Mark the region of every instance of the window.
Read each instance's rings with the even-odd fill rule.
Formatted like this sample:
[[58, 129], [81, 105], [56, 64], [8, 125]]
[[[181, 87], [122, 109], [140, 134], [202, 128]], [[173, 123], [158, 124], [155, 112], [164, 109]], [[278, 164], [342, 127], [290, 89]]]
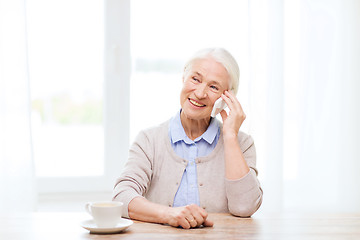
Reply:
[[[116, 128], [112, 129], [109, 123], [117, 121], [122, 127], [126, 125], [117, 120], [122, 117], [119, 111], [113, 110], [129, 103], [125, 101], [120, 102], [109, 89], [116, 90], [119, 79], [128, 83], [129, 79], [121, 79], [124, 73], [119, 74], [119, 66], [108, 69], [118, 63], [116, 46], [129, 44], [124, 38], [119, 41], [115, 34], [130, 35], [114, 28], [124, 26], [124, 31], [128, 31], [129, 22], [126, 17], [129, 13], [129, 5], [125, 0], [108, 6], [104, 1], [94, 0], [57, 1], [29, 0], [26, 4], [28, 39], [28, 49], [32, 107], [32, 126], [35, 163], [39, 192], [54, 192], [111, 191], [116, 175], [126, 155], [121, 149], [128, 148], [128, 134], [119, 134]], [[126, 16], [120, 19], [113, 18], [117, 13]], [[121, 55], [129, 61], [129, 55]], [[119, 10], [115, 14], [109, 10]]]
[[[103, 146], [102, 109], [103, 87], [103, 10], [102, 3], [98, 1], [52, 1], [30, 0], [27, 4], [29, 58], [32, 104], [32, 123], [34, 150], [37, 176], [46, 177], [99, 176], [104, 173], [103, 160], [104, 153]], [[78, 17], [80, 11], [82, 18]]]

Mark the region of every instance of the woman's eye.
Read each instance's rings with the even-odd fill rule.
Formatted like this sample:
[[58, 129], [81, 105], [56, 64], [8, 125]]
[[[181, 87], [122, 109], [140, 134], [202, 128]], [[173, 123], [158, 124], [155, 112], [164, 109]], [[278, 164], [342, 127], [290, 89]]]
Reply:
[[210, 86], [212, 89], [218, 91], [219, 90], [218, 87], [214, 86]]
[[199, 82], [199, 79], [195, 78], [197, 77], [192, 77], [193, 80]]

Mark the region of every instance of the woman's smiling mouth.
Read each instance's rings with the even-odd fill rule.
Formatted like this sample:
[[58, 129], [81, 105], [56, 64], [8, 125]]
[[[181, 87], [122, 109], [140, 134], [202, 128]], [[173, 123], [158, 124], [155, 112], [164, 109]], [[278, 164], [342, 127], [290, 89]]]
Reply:
[[189, 102], [198, 107], [205, 107], [206, 105], [201, 104], [194, 100], [189, 98], [188, 100], [191, 101]]

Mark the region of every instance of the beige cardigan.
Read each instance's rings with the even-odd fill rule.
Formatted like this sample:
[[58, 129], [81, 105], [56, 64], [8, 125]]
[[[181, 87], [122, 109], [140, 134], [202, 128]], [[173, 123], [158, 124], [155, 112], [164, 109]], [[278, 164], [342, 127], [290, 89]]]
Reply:
[[[116, 182], [113, 193], [113, 200], [124, 202], [123, 213], [123, 217], [128, 217], [128, 205], [132, 199], [138, 196], [142, 196], [152, 202], [164, 205], [171, 207], [183, 174], [188, 162], [176, 155], [171, 145], [168, 133], [169, 125], [169, 120], [159, 126], [145, 130], [139, 133], [135, 141], [130, 148], [129, 154], [129, 158], [121, 175]], [[199, 189], [200, 205], [208, 212], [229, 212], [234, 215], [245, 217], [251, 216], [261, 205], [263, 193], [257, 178], [255, 145], [252, 138], [244, 133], [239, 131], [238, 137], [245, 159], [251, 171], [245, 176], [238, 180], [226, 180], [225, 174], [224, 149], [222, 131], [219, 140], [213, 151], [208, 156], [196, 158]], [[219, 122], [221, 130], [222, 125]]]

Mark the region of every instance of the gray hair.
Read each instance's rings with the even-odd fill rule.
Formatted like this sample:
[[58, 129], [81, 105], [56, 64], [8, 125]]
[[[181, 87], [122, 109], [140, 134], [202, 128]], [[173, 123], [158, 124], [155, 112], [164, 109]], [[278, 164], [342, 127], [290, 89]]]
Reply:
[[222, 64], [227, 71], [229, 75], [230, 79], [229, 80], [229, 84], [230, 88], [235, 95], [237, 94], [239, 84], [239, 80], [240, 72], [239, 67], [236, 61], [232, 55], [226, 50], [222, 48], [205, 48], [207, 49], [202, 49], [195, 53], [185, 65], [184, 70], [183, 76], [185, 76], [188, 72], [192, 65], [196, 60], [209, 58], [210, 57], [220, 64]]

